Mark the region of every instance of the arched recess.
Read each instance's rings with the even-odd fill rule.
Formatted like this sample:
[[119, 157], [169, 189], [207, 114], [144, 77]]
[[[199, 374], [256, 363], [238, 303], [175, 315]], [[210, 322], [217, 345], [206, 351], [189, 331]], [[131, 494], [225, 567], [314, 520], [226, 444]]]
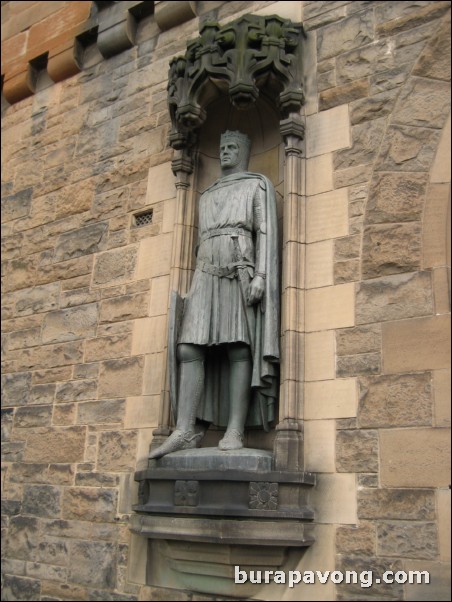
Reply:
[[[198, 39], [189, 43], [186, 56], [173, 59], [169, 72], [168, 99], [172, 124], [170, 142], [175, 150], [172, 166], [176, 179], [176, 217], [173, 241], [170, 283], [170, 289], [183, 295], [188, 291], [194, 266], [194, 246], [196, 241], [197, 201], [200, 192], [219, 175], [218, 152], [220, 134], [227, 129], [238, 129], [250, 135], [252, 142], [250, 169], [268, 176], [277, 189], [282, 263], [282, 278], [285, 288], [298, 287], [298, 282], [291, 282], [301, 271], [293, 245], [297, 239], [302, 221], [301, 182], [304, 128], [300, 111], [303, 105], [301, 48], [303, 27], [274, 15], [266, 17], [246, 15], [222, 27], [216, 23], [204, 23]], [[294, 384], [294, 367], [300, 368], [300, 351], [291, 339], [290, 320], [300, 309], [296, 304], [300, 296], [282, 295], [281, 345], [282, 349], [280, 400], [275, 447], [275, 469], [298, 469], [302, 467], [302, 431], [299, 419], [301, 399]], [[154, 433], [153, 445], [159, 445], [169, 433], [171, 423], [167, 373], [163, 376], [159, 427]], [[271, 438], [257, 446], [269, 448]]]

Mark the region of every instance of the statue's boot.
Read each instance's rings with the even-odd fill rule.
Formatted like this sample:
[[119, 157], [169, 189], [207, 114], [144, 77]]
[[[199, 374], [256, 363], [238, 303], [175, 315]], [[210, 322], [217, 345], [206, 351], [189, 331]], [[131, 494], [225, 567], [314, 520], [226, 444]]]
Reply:
[[229, 386], [230, 398], [229, 419], [227, 429], [223, 438], [219, 443], [218, 448], [223, 451], [241, 449], [244, 445], [244, 431], [251, 393], [252, 364], [249, 347], [245, 345], [236, 345], [229, 350], [230, 374]]
[[197, 346], [185, 344], [179, 345], [178, 354], [180, 362], [180, 383], [178, 401], [178, 413], [176, 429], [163, 444], [149, 454], [149, 459], [157, 459], [169, 453], [186, 449], [192, 449], [198, 447], [206, 429], [195, 429], [196, 413], [204, 387], [204, 353]]

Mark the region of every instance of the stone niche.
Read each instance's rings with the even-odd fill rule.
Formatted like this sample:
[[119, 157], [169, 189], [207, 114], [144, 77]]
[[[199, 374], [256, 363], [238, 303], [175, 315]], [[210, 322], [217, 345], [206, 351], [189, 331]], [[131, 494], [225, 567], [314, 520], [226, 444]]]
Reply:
[[[246, 434], [245, 448], [234, 451], [220, 451], [216, 446], [221, 434], [218, 430], [208, 430], [200, 449], [173, 452], [157, 460], [150, 460], [147, 468], [134, 474], [139, 486], [139, 497], [131, 521], [131, 531], [147, 538], [147, 584], [219, 595], [246, 597], [258, 594], [259, 584], [234, 584], [234, 565], [246, 570], [277, 570], [292, 567], [313, 542], [313, 512], [308, 503], [309, 492], [315, 484], [315, 475], [303, 471], [302, 402], [302, 387], [287, 386], [291, 378], [287, 371], [300, 359], [296, 346], [282, 345], [279, 415], [271, 425], [270, 433], [251, 429]], [[227, 129], [245, 132], [253, 140], [249, 170], [263, 174], [271, 180], [276, 190], [280, 250], [283, 278], [289, 264], [292, 273], [302, 273], [303, 266], [293, 265], [289, 242], [298, 234], [293, 225], [302, 222], [301, 184], [304, 129], [303, 125], [302, 54], [304, 35], [302, 26], [276, 16], [246, 15], [222, 27], [217, 23], [204, 23], [197, 39], [189, 43], [185, 56], [172, 59], [169, 72], [168, 99], [172, 125], [170, 141], [174, 149], [173, 169], [177, 191], [176, 224], [172, 254], [171, 289], [183, 295], [188, 291], [194, 267], [194, 247], [197, 234], [197, 201], [200, 192], [216, 180], [220, 174], [218, 145], [221, 133]], [[173, 423], [169, 387], [165, 385], [161, 398], [160, 426], [154, 433], [152, 449], [166, 440]], [[281, 334], [290, 333], [289, 318], [299, 307], [291, 307], [289, 298], [282, 313]]]

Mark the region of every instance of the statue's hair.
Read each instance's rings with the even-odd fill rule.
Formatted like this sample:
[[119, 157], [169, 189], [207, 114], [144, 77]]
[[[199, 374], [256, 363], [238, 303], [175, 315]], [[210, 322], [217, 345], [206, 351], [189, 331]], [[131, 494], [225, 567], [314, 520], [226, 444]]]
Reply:
[[249, 137], [245, 134], [237, 130], [235, 131], [228, 130], [221, 135], [220, 145], [228, 141], [232, 140], [237, 142], [240, 148], [240, 156], [242, 165], [244, 169], [247, 169], [250, 155], [251, 151], [251, 141]]

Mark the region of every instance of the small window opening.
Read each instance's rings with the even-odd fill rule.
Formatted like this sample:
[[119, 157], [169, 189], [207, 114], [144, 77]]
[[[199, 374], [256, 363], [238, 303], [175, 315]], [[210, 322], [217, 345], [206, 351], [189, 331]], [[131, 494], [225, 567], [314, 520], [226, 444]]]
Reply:
[[134, 223], [135, 227], [140, 227], [152, 224], [153, 218], [153, 211], [154, 210], [150, 209], [145, 211], [134, 215]]

